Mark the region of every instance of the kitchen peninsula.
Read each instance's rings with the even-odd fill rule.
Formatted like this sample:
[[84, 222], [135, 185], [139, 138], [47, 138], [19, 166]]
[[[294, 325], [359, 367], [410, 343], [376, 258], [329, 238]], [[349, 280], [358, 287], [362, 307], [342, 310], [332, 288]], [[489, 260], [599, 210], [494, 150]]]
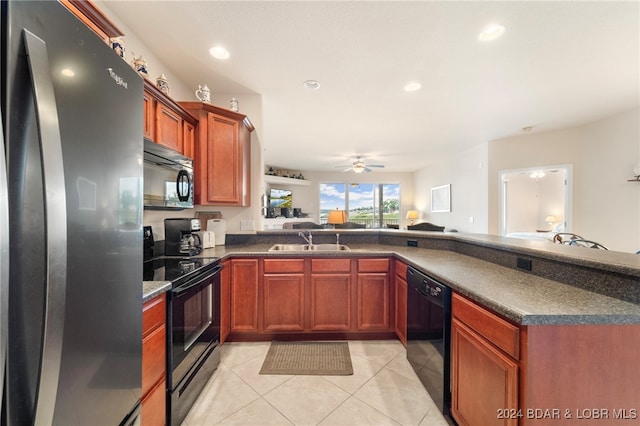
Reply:
[[[488, 418], [496, 419], [496, 410], [505, 409], [508, 415], [499, 424], [555, 424], [549, 420], [526, 415], [528, 409], [566, 409], [573, 414], [578, 410], [599, 407], [637, 416], [640, 391], [636, 384], [640, 378], [640, 365], [637, 361], [637, 343], [640, 339], [640, 258], [632, 255], [470, 234], [414, 232], [389, 230], [371, 231], [341, 231], [340, 242], [352, 248], [347, 252], [269, 252], [269, 247], [276, 243], [301, 243], [296, 231], [260, 231], [254, 235], [227, 235], [227, 246], [204, 250], [203, 256], [220, 256], [227, 267], [227, 277], [230, 294], [223, 298], [230, 321], [234, 314], [234, 262], [251, 264], [255, 269], [250, 287], [257, 291], [251, 297], [255, 328], [247, 333], [230, 328], [229, 340], [270, 339], [275, 337], [313, 338], [313, 331], [305, 322], [295, 330], [283, 331], [265, 327], [265, 286], [268, 282], [264, 267], [266, 261], [281, 260], [302, 262], [303, 267], [317, 259], [350, 260], [353, 264], [366, 259], [387, 259], [388, 263], [386, 300], [382, 303], [370, 301], [372, 305], [380, 306], [389, 321], [375, 331], [387, 336], [396, 334], [398, 305], [398, 271], [409, 264], [451, 287], [458, 300], [468, 305], [474, 314], [470, 317], [462, 311], [453, 310], [454, 322], [461, 324], [453, 335], [454, 345], [465, 350], [452, 355], [453, 410], [459, 424], [478, 424]], [[472, 383], [456, 381], [456, 370], [479, 359], [488, 376], [474, 378], [474, 392], [464, 392]], [[298, 277], [300, 295], [309, 289], [311, 276], [301, 269], [294, 272], [280, 272]], [[314, 231], [314, 243], [336, 243], [335, 230]], [[488, 325], [490, 320], [505, 323], [513, 330], [506, 345], [503, 335], [493, 333], [497, 328]], [[344, 273], [353, 288], [346, 295], [358, 300], [358, 270]], [[351, 337], [363, 332], [357, 322], [342, 334]], [[563, 424], [589, 424], [574, 417], [562, 419]], [[487, 395], [498, 395], [499, 407], [484, 400]], [[530, 267], [531, 271], [517, 269], [517, 263]], [[244, 285], [248, 284], [246, 275], [238, 278]], [[317, 335], [325, 338], [331, 333], [325, 330]], [[417, 247], [407, 247], [407, 241], [417, 242]], [[479, 412], [467, 407], [486, 406]], [[608, 424], [601, 419], [596, 424]]]

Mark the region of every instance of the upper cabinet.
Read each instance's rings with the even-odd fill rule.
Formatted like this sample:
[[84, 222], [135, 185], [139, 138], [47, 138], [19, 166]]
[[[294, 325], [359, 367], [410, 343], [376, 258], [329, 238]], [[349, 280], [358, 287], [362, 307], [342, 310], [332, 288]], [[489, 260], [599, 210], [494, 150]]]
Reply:
[[144, 100], [143, 104], [144, 112], [144, 136], [145, 138], [179, 152], [186, 156], [193, 158], [194, 154], [194, 146], [196, 134], [197, 119], [190, 114], [178, 104], [162, 92], [149, 81], [144, 79]]
[[250, 206], [251, 162], [251, 143], [250, 134], [254, 129], [253, 125], [245, 115], [209, 104], [200, 102], [180, 102], [182, 106], [198, 119], [198, 134], [195, 146], [195, 204], [200, 205], [233, 206]]
[[60, 0], [60, 2], [97, 34], [108, 44], [110, 43], [110, 38], [122, 36], [122, 32], [89, 0]]

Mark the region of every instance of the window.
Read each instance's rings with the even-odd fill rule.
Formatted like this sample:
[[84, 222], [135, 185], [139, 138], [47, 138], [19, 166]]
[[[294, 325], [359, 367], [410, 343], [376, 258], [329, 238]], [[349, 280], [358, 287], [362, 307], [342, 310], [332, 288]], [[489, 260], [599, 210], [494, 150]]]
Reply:
[[326, 223], [329, 210], [339, 209], [347, 211], [347, 221], [365, 224], [367, 228], [382, 228], [389, 224], [399, 224], [400, 214], [400, 184], [340, 183], [320, 183], [320, 223]]

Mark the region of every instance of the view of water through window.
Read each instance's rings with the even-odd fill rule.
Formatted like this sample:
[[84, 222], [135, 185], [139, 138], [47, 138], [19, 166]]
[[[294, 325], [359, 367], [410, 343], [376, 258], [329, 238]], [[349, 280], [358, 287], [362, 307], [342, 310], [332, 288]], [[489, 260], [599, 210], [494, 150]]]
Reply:
[[368, 228], [376, 228], [385, 227], [390, 224], [399, 224], [400, 214], [400, 184], [342, 183], [320, 183], [320, 223], [326, 223], [329, 211], [337, 209], [347, 211], [347, 221], [363, 224]]

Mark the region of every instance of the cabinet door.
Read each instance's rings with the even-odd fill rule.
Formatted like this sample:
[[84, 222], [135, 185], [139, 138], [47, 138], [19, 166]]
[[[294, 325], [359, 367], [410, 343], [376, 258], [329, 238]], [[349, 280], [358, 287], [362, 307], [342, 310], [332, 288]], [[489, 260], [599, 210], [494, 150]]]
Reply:
[[151, 94], [145, 90], [143, 96], [143, 137], [152, 141], [156, 140], [155, 139], [154, 127], [155, 117], [155, 101]]
[[196, 134], [196, 126], [186, 121], [183, 121], [183, 135], [182, 152], [185, 156], [190, 158], [194, 158], [194, 150]]
[[222, 264], [223, 268], [221, 272], [221, 290], [220, 294], [221, 298], [220, 317], [220, 340], [221, 344], [225, 342], [230, 332], [230, 317], [231, 297], [230, 293], [231, 285], [231, 262], [227, 261]]
[[259, 332], [258, 315], [258, 259], [232, 259], [231, 264], [231, 332]]
[[347, 330], [351, 329], [351, 274], [312, 274], [310, 281], [310, 305], [309, 320], [311, 331], [324, 331]]
[[166, 412], [165, 408], [166, 394], [166, 380], [162, 379], [156, 385], [142, 401], [141, 414], [141, 426], [161, 426], [166, 424]]
[[264, 331], [304, 331], [304, 273], [296, 274], [270, 274], [264, 276], [263, 285], [263, 323]]
[[364, 331], [390, 331], [389, 305], [389, 281], [388, 274], [384, 273], [358, 273], [357, 306], [357, 329]]
[[179, 114], [158, 101], [156, 104], [156, 129], [155, 142], [182, 153], [183, 130], [182, 125], [183, 120]]
[[407, 293], [408, 285], [406, 279], [399, 275], [396, 275], [395, 280], [395, 328], [396, 334], [402, 343], [406, 346], [407, 328]]
[[451, 338], [452, 342], [451, 365], [452, 389], [452, 414], [460, 426], [468, 426], [481, 425], [485, 426], [500, 425], [517, 425], [519, 420], [518, 415], [518, 366], [516, 362], [488, 341], [454, 317], [452, 321], [452, 327]]
[[243, 148], [240, 144], [238, 131], [240, 125], [238, 121], [215, 114], [209, 112], [208, 117], [207, 154], [206, 158], [207, 178], [204, 194], [206, 198], [202, 204], [212, 204], [243, 205], [243, 166], [242, 162], [243, 154]]

